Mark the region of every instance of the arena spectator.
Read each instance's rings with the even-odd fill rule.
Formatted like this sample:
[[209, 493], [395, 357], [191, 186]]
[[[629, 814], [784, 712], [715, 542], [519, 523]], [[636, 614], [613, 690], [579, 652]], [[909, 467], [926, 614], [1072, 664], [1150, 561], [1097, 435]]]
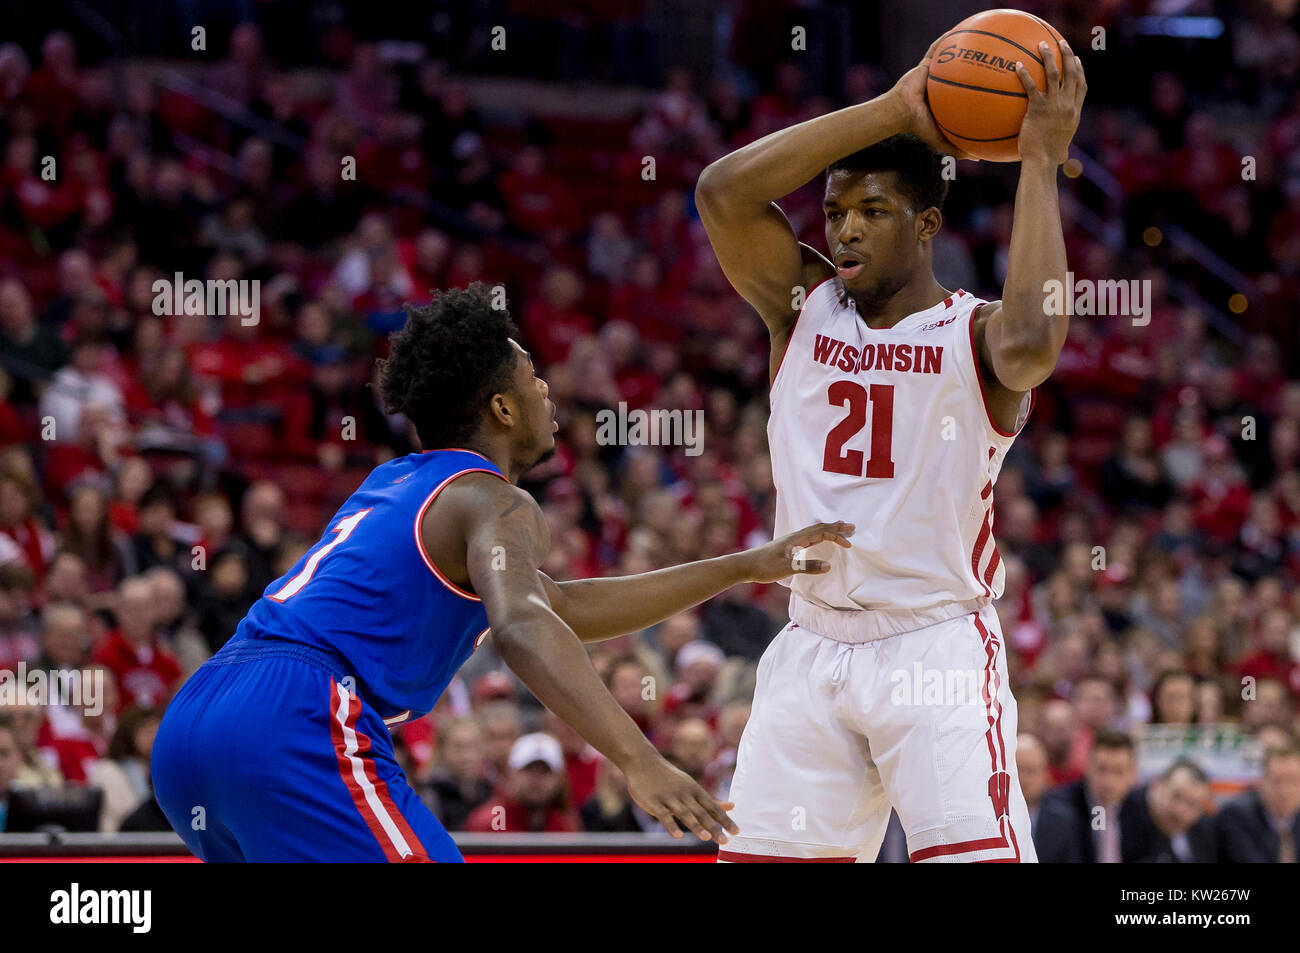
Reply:
[[1123, 847], [1128, 826], [1139, 824], [1137, 802], [1128, 800], [1137, 779], [1137, 757], [1132, 739], [1122, 732], [1106, 731], [1098, 734], [1089, 755], [1084, 777], [1049, 791], [1042, 798], [1033, 835], [1041, 862], [1099, 863], [1118, 863], [1124, 860]]
[[[1127, 797], [1120, 810], [1121, 826], [1121, 854], [1123, 863], [1174, 862], [1212, 862], [1214, 858], [1213, 833], [1206, 816], [1210, 798], [1209, 780], [1203, 769], [1189, 758], [1179, 758], [1147, 784], [1134, 789]], [[1123, 823], [1126, 815], [1133, 819], [1127, 824]]]
[[120, 713], [106, 756], [94, 764], [88, 779], [90, 785], [101, 789], [105, 793], [101, 803], [100, 832], [109, 833], [119, 830], [127, 818], [152, 798], [152, 788], [149, 778], [150, 755], [161, 716], [159, 711], [145, 707], [130, 707]]
[[182, 671], [175, 658], [160, 643], [157, 630], [158, 612], [151, 584], [143, 577], [132, 577], [122, 582], [118, 588], [114, 613], [116, 625], [95, 651], [95, 660], [104, 664], [115, 674], [120, 694], [119, 708], [164, 706], [182, 680]]
[[1287, 745], [1265, 749], [1263, 774], [1255, 788], [1222, 804], [1214, 817], [1216, 860], [1221, 863], [1267, 862], [1296, 863], [1300, 852], [1300, 747], [1293, 742]]
[[491, 799], [471, 813], [466, 823], [466, 830], [473, 832], [573, 832], [581, 829], [579, 819], [570, 806], [563, 753], [559, 742], [549, 735], [534, 733], [519, 737], [511, 749], [507, 763], [507, 772], [500, 787]]
[[493, 786], [486, 773], [483, 730], [474, 718], [446, 718], [440, 725], [437, 759], [431, 770], [416, 786], [425, 803], [449, 831], [464, 830], [469, 816], [492, 796]]

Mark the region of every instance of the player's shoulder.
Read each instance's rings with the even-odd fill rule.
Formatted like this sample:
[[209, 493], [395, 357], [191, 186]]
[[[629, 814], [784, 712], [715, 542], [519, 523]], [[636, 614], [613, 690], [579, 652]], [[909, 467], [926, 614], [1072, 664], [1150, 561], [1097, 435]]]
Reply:
[[441, 494], [443, 505], [439, 510], [444, 514], [457, 514], [471, 519], [475, 522], [489, 520], [494, 522], [520, 512], [532, 519], [534, 512], [540, 515], [540, 506], [531, 494], [504, 479], [494, 471], [470, 471], [464, 473], [447, 485]]

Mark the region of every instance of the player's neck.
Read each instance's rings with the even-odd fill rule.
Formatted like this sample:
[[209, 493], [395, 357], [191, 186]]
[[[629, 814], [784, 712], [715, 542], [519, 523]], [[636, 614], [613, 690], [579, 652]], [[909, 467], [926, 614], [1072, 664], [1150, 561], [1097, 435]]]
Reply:
[[868, 327], [875, 329], [887, 329], [912, 314], [929, 309], [951, 295], [951, 291], [943, 287], [932, 275], [927, 273], [923, 278], [910, 282], [887, 296], [876, 298], [868, 298], [860, 296], [851, 296], [859, 317]]
[[522, 474], [522, 468], [512, 461], [511, 455], [505, 445], [498, 445], [489, 440], [471, 439], [462, 443], [461, 448], [475, 452], [484, 457], [496, 466], [511, 484], [517, 484], [519, 478]]

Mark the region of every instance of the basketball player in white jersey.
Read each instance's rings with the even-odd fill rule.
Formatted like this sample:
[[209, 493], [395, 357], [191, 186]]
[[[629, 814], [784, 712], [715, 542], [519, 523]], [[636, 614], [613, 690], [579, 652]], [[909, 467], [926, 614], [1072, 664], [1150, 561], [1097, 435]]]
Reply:
[[[1063, 42], [1061, 72], [1043, 43], [1048, 83], [1041, 93], [1022, 66], [1017, 69], [1029, 101], [1019, 140], [1021, 166], [1003, 300], [990, 303], [939, 284], [932, 271], [932, 241], [942, 225], [943, 154], [962, 156], [938, 131], [925, 103], [926, 58], [882, 96], [766, 136], [708, 166], [696, 187], [697, 206], [722, 267], [735, 289], [759, 312], [771, 334], [771, 415], [768, 431], [777, 498], [776, 535], [811, 522], [842, 518], [856, 525], [853, 548], [828, 555], [821, 543], [807, 554], [832, 562], [831, 573], [791, 578], [790, 621], [761, 658], [752, 716], [743, 734], [731, 793], [740, 832], [718, 855], [723, 861], [874, 861], [892, 808], [899, 812], [913, 862], [1024, 862], [1037, 860], [1015, 765], [1016, 706], [1007, 684], [1004, 640], [992, 603], [1002, 592], [1004, 569], [993, 537], [992, 491], [1002, 461], [1033, 405], [1032, 390], [1050, 376], [1067, 335], [1068, 316], [1047, 313], [1044, 283], [1067, 278], [1055, 177], [1078, 123], [1086, 87], [1080, 62]], [[799, 242], [776, 201], [823, 173], [827, 257]]]

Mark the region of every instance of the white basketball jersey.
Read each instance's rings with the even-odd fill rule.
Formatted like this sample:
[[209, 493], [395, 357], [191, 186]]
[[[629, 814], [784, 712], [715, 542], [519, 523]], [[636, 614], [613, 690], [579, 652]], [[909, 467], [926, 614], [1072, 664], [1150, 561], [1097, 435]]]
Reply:
[[842, 520], [856, 524], [849, 551], [827, 542], [808, 549], [807, 557], [830, 560], [832, 570], [822, 575], [796, 574], [784, 582], [796, 597], [820, 609], [879, 609], [893, 630], [908, 631], [978, 608], [1001, 594], [1005, 575], [993, 534], [993, 484], [1015, 435], [1000, 431], [990, 417], [978, 377], [972, 325], [977, 306], [985, 302], [962, 291], [924, 311], [909, 315], [889, 329], [871, 329], [860, 319], [852, 302], [841, 302], [841, 282], [830, 278], [812, 289], [795, 324], [772, 386], [768, 432], [776, 497], [775, 533], [778, 537], [815, 522]]

